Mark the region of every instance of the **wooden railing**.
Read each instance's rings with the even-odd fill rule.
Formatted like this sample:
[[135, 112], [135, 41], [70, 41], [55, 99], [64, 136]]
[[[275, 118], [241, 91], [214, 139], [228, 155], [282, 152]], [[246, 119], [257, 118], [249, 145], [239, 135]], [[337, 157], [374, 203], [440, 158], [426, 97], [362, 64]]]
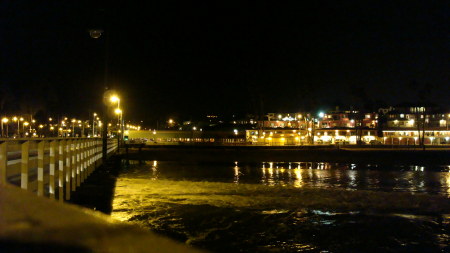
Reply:
[[[102, 138], [48, 138], [36, 139], [32, 139], [0, 139], [0, 184], [8, 183], [19, 186], [24, 189], [37, 193], [38, 196], [46, 196], [61, 201], [70, 199], [71, 192], [76, 190], [84, 181], [102, 162]], [[110, 155], [118, 149], [117, 140], [113, 139], [108, 139], [108, 143], [107, 154]]]

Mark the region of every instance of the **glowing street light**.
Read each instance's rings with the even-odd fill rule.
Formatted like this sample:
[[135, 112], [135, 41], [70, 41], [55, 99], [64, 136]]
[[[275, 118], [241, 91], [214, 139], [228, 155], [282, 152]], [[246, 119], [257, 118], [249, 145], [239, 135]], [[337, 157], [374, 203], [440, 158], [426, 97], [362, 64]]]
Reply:
[[28, 132], [25, 132], [25, 127], [29, 125], [29, 122], [25, 121], [23, 124], [23, 131], [28, 137]]
[[97, 115], [98, 114], [94, 112], [93, 115], [93, 122], [92, 127], [93, 125], [92, 130], [92, 137], [96, 136], [95, 135], [95, 119]]
[[72, 124], [72, 134], [73, 132], [72, 136], [75, 137], [75, 129], [74, 131], [75, 124], [77, 121], [75, 118], [71, 120]]
[[110, 101], [113, 103], [117, 103], [115, 102], [119, 103], [120, 102], [120, 98], [118, 96], [114, 95], [110, 97]]
[[18, 117], [14, 116], [13, 119], [14, 122], [17, 122], [17, 134], [19, 138], [20, 135], [20, 121]]
[[8, 126], [7, 124], [9, 120], [8, 118], [4, 117], [3, 119], [2, 117], [1, 124], [1, 129], [2, 133], [1, 133], [3, 138], [4, 134], [3, 127], [3, 124], [6, 124], [7, 128], [6, 133], [6, 137], [8, 137]]

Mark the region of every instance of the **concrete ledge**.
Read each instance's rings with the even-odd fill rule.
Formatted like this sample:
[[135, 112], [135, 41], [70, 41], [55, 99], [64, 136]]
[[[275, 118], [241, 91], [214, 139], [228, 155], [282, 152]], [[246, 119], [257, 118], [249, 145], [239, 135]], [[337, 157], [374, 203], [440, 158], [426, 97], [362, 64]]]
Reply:
[[56, 251], [65, 252], [200, 252], [199, 250], [191, 248], [185, 245], [134, 226], [116, 221], [107, 216], [100, 213], [68, 204], [62, 204], [55, 201], [41, 197], [11, 185], [0, 185], [0, 252], [52, 252]]

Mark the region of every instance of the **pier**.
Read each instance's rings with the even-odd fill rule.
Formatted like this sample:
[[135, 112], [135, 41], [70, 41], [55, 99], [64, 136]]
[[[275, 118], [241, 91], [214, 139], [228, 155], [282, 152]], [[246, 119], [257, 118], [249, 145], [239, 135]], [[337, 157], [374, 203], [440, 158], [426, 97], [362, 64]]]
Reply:
[[[39, 196], [44, 196], [61, 201], [66, 200], [70, 200], [70, 194], [76, 190], [92, 172], [102, 164], [102, 142], [101, 138], [43, 138], [39, 139], [4, 139], [0, 144], [0, 180], [2, 184], [9, 183], [35, 193]], [[108, 142], [107, 155], [109, 156], [118, 150], [117, 140], [109, 138]]]
[[[200, 252], [182, 244], [135, 226], [117, 221], [104, 214], [68, 203], [72, 196], [95, 170], [102, 169], [107, 165], [102, 162], [102, 138], [48, 138], [34, 139], [2, 139], [0, 146], [0, 252], [131, 252]], [[116, 139], [108, 139], [107, 153], [109, 159], [118, 152], [118, 144]]]

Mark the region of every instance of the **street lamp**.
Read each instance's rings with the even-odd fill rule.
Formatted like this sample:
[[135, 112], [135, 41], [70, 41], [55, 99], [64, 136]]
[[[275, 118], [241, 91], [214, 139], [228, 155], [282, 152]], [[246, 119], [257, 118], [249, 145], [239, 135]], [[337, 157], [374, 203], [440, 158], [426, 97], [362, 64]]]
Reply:
[[[120, 142], [121, 138], [120, 138], [122, 134], [121, 122], [122, 116], [122, 110], [120, 108], [116, 108], [114, 112], [118, 115], [118, 127], [117, 134], [118, 140], [118, 144], [120, 144]], [[118, 101], [120, 101], [119, 99]]]
[[119, 115], [123, 112], [122, 111], [120, 108], [116, 108], [115, 111], [116, 114]]
[[6, 136], [7, 138], [8, 136], [8, 126], [7, 124], [9, 120], [8, 118], [4, 117], [3, 119], [2, 117], [1, 124], [1, 128], [2, 134], [1, 132], [2, 137], [4, 136], [4, 132], [3, 127], [4, 129], [3, 124], [5, 123], [7, 127]]
[[43, 136], [44, 135], [43, 132], [44, 125], [40, 124], [38, 127], [40, 128], [39, 132], [40, 132], [39, 136]]
[[92, 137], [96, 136], [95, 135], [95, 119], [97, 115], [96, 113], [93, 113], [93, 118], [92, 133]]
[[[23, 131], [25, 134], [25, 127], [29, 125], [29, 122], [25, 121], [23, 124]], [[28, 135], [27, 133], [26, 135]]]
[[13, 116], [13, 121], [16, 122], [17, 122], [17, 134], [19, 138], [20, 136], [20, 123], [19, 119], [15, 116], [14, 118]]
[[73, 119], [71, 120], [72, 124], [72, 137], [75, 137], [75, 133], [74, 128], [76, 121], [76, 119]]
[[[110, 97], [110, 101], [113, 103], [117, 103], [116, 102], [120, 103], [120, 98], [116, 95], [114, 95]], [[121, 104], [117, 105], [120, 106], [120, 105]]]

